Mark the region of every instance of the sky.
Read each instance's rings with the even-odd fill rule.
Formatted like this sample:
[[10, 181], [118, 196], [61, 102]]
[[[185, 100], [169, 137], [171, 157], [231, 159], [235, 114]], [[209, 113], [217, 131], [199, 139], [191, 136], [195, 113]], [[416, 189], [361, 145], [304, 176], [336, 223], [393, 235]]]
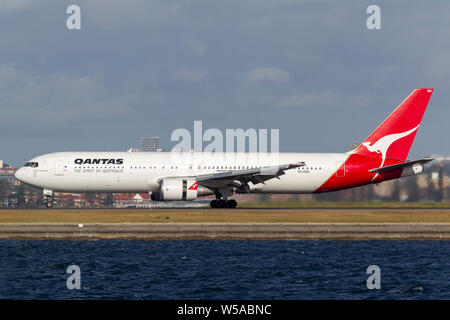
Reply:
[[[193, 131], [194, 120], [202, 120], [204, 129], [279, 129], [280, 152], [346, 152], [349, 146], [363, 141], [416, 87], [431, 87], [435, 89], [409, 156], [413, 158], [435, 155], [449, 156], [450, 82], [450, 1], [356, 1], [284, 0], [195, 1], [153, 0], [1, 0], [0, 8], [0, 158], [15, 167], [40, 154], [59, 151], [120, 151], [139, 146], [139, 137], [159, 135], [163, 148], [172, 148], [177, 142], [171, 142], [171, 133], [180, 127]], [[81, 10], [81, 30], [69, 30], [66, 25], [68, 5], [77, 4]], [[376, 3], [381, 9], [381, 30], [368, 30], [366, 8]]]

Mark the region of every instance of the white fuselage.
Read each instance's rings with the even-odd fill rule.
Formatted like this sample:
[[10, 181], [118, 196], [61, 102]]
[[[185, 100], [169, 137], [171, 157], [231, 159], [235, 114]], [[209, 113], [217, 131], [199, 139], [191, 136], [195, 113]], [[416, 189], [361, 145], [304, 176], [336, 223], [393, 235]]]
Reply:
[[303, 162], [305, 166], [286, 171], [285, 175], [254, 185], [249, 182], [250, 192], [257, 193], [310, 193], [315, 191], [336, 172], [337, 168], [350, 156], [346, 153], [290, 153], [268, 154], [234, 153], [159, 152], [62, 152], [43, 155], [29, 161], [37, 166], [26, 166], [19, 169], [16, 174], [20, 180], [39, 188], [63, 192], [145, 192], [158, 190], [161, 179], [175, 177], [195, 177], [207, 174], [285, 164]]

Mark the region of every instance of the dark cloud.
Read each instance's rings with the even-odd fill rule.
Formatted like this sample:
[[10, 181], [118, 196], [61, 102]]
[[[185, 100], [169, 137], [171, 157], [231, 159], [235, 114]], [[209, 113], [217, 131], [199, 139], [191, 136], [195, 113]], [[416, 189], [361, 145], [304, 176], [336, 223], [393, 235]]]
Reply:
[[436, 88], [410, 157], [450, 153], [448, 145], [441, 143], [448, 134], [450, 69], [449, 3], [441, 1], [380, 2], [382, 30], [367, 30], [366, 23], [368, 1], [250, 0], [237, 1], [95, 0], [79, 0], [82, 14], [82, 30], [68, 31], [65, 24], [67, 6], [73, 1], [6, 0], [0, 3], [0, 49], [0, 143], [7, 152], [1, 155], [8, 163], [19, 164], [37, 154], [51, 151], [77, 149], [89, 150], [124, 149], [137, 144], [140, 136], [160, 135], [166, 148], [170, 146], [170, 133], [177, 128], [192, 128], [194, 120], [203, 120], [205, 128], [280, 128], [280, 151], [344, 152], [349, 144], [362, 141], [415, 87], [432, 87]]

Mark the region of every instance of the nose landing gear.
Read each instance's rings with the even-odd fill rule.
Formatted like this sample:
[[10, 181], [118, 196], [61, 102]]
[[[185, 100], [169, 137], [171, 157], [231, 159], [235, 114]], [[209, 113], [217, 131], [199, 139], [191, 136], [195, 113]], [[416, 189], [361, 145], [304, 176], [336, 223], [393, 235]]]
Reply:
[[51, 198], [46, 198], [48, 199], [44, 199], [44, 201], [46, 208], [51, 208], [53, 207], [53, 203]]
[[53, 207], [53, 203], [52, 190], [44, 189], [43, 192], [43, 202], [46, 207], [47, 208], [51, 208]]

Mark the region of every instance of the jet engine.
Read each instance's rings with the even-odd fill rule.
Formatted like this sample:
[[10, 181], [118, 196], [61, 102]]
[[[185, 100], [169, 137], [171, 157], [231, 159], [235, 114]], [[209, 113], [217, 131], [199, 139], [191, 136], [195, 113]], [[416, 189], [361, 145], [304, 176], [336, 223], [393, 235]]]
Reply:
[[181, 201], [194, 200], [201, 196], [211, 195], [214, 194], [213, 191], [208, 188], [198, 185], [195, 179], [189, 178], [185, 179], [179, 178], [167, 178], [165, 179], [161, 179], [159, 183], [159, 190], [151, 195], [151, 199], [157, 201]]

